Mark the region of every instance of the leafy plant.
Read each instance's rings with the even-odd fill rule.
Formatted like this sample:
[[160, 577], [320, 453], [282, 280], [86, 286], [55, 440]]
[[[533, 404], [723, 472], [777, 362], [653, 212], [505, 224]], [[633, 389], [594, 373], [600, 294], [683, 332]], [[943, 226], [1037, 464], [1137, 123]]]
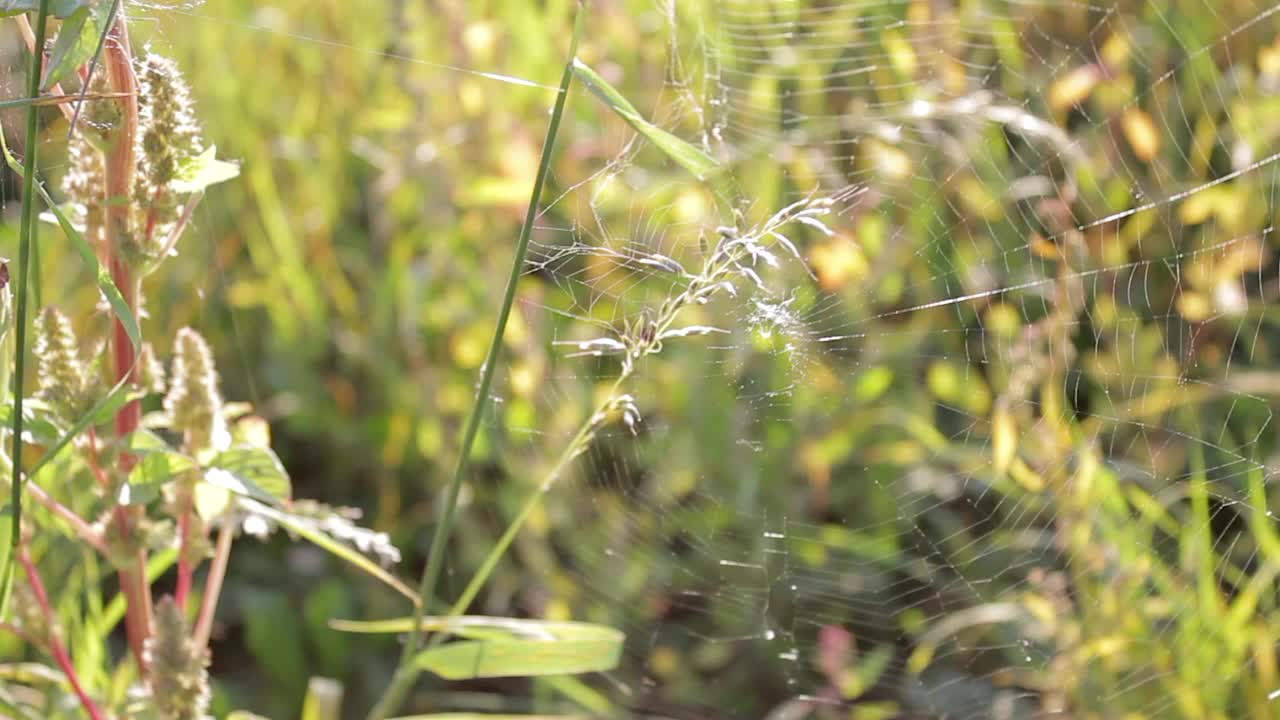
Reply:
[[[134, 54], [119, 3], [40, 2], [4, 8], [25, 29], [32, 53], [28, 84], [26, 154], [21, 165], [5, 145], [8, 165], [23, 178], [22, 237], [16, 271], [16, 310], [6, 264], [0, 276], [0, 334], [16, 356], [12, 398], [5, 383], [3, 405], [13, 452], [0, 459], [12, 469], [11, 500], [2, 513], [7, 542], [2, 560], [6, 593], [15, 567], [20, 568], [4, 629], [52, 661], [7, 678], [0, 699], [14, 717], [120, 717], [169, 719], [206, 717], [210, 699], [209, 640], [234, 539], [245, 533], [264, 536], [281, 527], [351, 561], [415, 600], [414, 595], [383, 568], [400, 557], [384, 535], [358, 527], [347, 511], [293, 498], [290, 477], [272, 450], [268, 424], [245, 403], [224, 403], [212, 351], [197, 330], [183, 327], [175, 337], [167, 373], [140, 325], [144, 279], [180, 250], [180, 239], [207, 187], [237, 177], [238, 166], [219, 159], [204, 141], [188, 91], [174, 62], [153, 53]], [[32, 349], [25, 328], [40, 205], [83, 260], [112, 312], [109, 324], [94, 315], [71, 319], [51, 304], [40, 311]], [[37, 179], [38, 111], [47, 101], [58, 104], [71, 128], [64, 202], [58, 203]], [[46, 74], [42, 51], [51, 13], [61, 21]], [[116, 658], [110, 636], [122, 618], [129, 652]], [[115, 570], [119, 595], [106, 603], [102, 566]], [[173, 592], [157, 598], [152, 584], [174, 566]], [[36, 360], [35, 391], [26, 395], [27, 354]], [[62, 93], [60, 82], [78, 81], [79, 94]], [[35, 500], [39, 510], [23, 514], [23, 499]], [[197, 587], [196, 573], [207, 564], [203, 587]], [[35, 29], [29, 27], [26, 12], [36, 13]]]

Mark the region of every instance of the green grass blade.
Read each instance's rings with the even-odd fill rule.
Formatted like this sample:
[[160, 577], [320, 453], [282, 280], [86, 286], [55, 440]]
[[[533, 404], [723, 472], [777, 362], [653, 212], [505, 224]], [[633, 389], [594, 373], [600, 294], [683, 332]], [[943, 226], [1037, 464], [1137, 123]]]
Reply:
[[[620, 659], [625, 637], [621, 632], [610, 627], [586, 623], [546, 621], [474, 616], [425, 617], [417, 625], [418, 629], [450, 634], [466, 639], [429, 648], [416, 655], [413, 662], [420, 668], [448, 680], [462, 680], [478, 678], [552, 676], [607, 671], [616, 667]], [[391, 633], [410, 631], [415, 625], [413, 617], [371, 622], [338, 621], [331, 624], [336, 629], [354, 632]]]
[[[21, 540], [22, 498], [23, 390], [25, 371], [28, 290], [28, 268], [37, 230], [36, 215], [37, 204], [33, 192], [38, 140], [38, 106], [33, 104], [26, 107], [26, 137], [27, 151], [22, 170], [23, 189], [20, 228], [17, 289], [15, 369], [14, 378], [14, 411], [12, 419], [12, 458], [11, 500], [12, 521], [10, 527], [9, 552], [0, 562], [0, 619], [6, 615], [12, 586], [14, 568], [13, 559]], [[34, 33], [35, 41], [28, 73], [28, 98], [39, 98], [44, 46], [49, 14], [49, 0], [40, 0]], [[7, 146], [3, 151], [9, 157]]]
[[[550, 168], [554, 147], [573, 77], [574, 60], [585, 23], [588, 3], [580, 2], [570, 43], [569, 59], [566, 63], [542, 148], [539, 165], [526, 214], [517, 243], [502, 304], [472, 407], [458, 452], [458, 458], [443, 509], [443, 513], [434, 533], [418, 594], [420, 599], [415, 616], [420, 619], [426, 614], [430, 600], [434, 595], [442, 564], [444, 546], [450, 532], [469, 458], [489, 397], [491, 385], [508, 319], [514, 303], [516, 288], [522, 273], [541, 196]], [[420, 623], [414, 623], [407, 638], [397, 670], [387, 689], [368, 715], [369, 720], [382, 720], [400, 706], [418, 674], [418, 667], [414, 661], [421, 641]]]
[[638, 132], [700, 180], [708, 179], [720, 169], [719, 164], [703, 150], [648, 122], [622, 94], [589, 66], [575, 58], [573, 64], [574, 73], [590, 91]]

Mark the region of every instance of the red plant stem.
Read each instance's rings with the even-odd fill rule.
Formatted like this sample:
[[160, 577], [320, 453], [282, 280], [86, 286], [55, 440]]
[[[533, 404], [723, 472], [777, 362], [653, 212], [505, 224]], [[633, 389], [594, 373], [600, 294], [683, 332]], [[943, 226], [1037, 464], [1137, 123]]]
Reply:
[[88, 464], [93, 475], [103, 490], [108, 490], [110, 486], [110, 482], [102, 468], [97, 448], [98, 442], [96, 432], [92, 427], [87, 430], [88, 448]]
[[[123, 244], [131, 239], [132, 230], [132, 207], [130, 201], [137, 162], [135, 150], [139, 119], [137, 87], [125, 17], [121, 14], [112, 28], [104, 47], [104, 64], [110, 89], [120, 94], [120, 121], [105, 159], [107, 213], [101, 250], [114, 282], [131, 310], [136, 311], [139, 288], [123, 252]], [[129, 567], [119, 570], [121, 588], [127, 599], [126, 627], [131, 649], [141, 671], [146, 673], [145, 646], [152, 624], [152, 604], [149, 585], [146, 579], [146, 549], [140, 546]], [[117, 317], [112, 334], [112, 349], [117, 381], [136, 375], [134, 346], [123, 325]], [[116, 415], [115, 426], [118, 438], [126, 437], [139, 427], [141, 412], [140, 403], [135, 400], [125, 405]], [[123, 509], [118, 522], [124, 541], [129, 542], [133, 523], [127, 522], [137, 509]], [[136, 461], [130, 453], [123, 453], [120, 460], [120, 472], [127, 474]]]
[[53, 498], [35, 483], [34, 479], [29, 479], [24, 487], [35, 500], [74, 529], [78, 537], [105, 556], [107, 552], [107, 547], [100, 534], [91, 525], [72, 510]]
[[[25, 13], [17, 15], [19, 27], [29, 50], [34, 53], [36, 41], [35, 34]], [[70, 120], [74, 113], [73, 105], [60, 103], [59, 108], [67, 119]], [[55, 94], [59, 95], [63, 94], [60, 83], [55, 83], [49, 90]], [[47, 61], [48, 57], [47, 52], [45, 55]]]
[[19, 560], [23, 567], [36, 599], [45, 617], [46, 622], [49, 627], [49, 643], [51, 652], [87, 712], [93, 720], [105, 720], [105, 715], [83, 688], [66, 649], [54, 632], [55, 617], [49, 601], [45, 587], [27, 552], [23, 549], [19, 554]]

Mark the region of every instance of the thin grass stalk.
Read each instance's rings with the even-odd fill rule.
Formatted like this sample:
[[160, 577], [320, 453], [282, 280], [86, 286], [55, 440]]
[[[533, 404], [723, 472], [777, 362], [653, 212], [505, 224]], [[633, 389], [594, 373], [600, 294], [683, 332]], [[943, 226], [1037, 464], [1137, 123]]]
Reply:
[[643, 358], [660, 351], [662, 338], [672, 328], [683, 309], [699, 303], [723, 288], [745, 257], [765, 252], [759, 242], [770, 238], [790, 249], [795, 247], [778, 232], [782, 227], [798, 218], [816, 222], [813, 215], [825, 213], [835, 200], [831, 198], [808, 198], [785, 207], [760, 226], [751, 230], [744, 239], [735, 231], [723, 237], [697, 275], [683, 291], [670, 297], [662, 303], [651, 328], [640, 330], [638, 337], [633, 337], [631, 330], [623, 330], [626, 348], [620, 370], [604, 399], [582, 423], [556, 461], [529, 495], [448, 613], [449, 618], [463, 614], [474, 599], [533, 511], [545, 495], [562, 476], [573, 460], [587, 451], [598, 431], [618, 412], [626, 413], [634, 410], [633, 399], [622, 390]]
[[513, 306], [518, 283], [523, 271], [533, 227], [538, 213], [542, 192], [550, 169], [555, 142], [574, 75], [573, 63], [587, 14], [587, 1], [579, 2], [567, 59], [545, 138], [526, 216], [522, 225], [504, 296], [481, 375], [474, 402], [467, 420], [457, 461], [440, 520], [435, 529], [418, 593], [419, 601], [414, 609], [415, 620], [406, 640], [396, 671], [387, 689], [368, 715], [369, 720], [381, 720], [399, 708], [419, 673], [415, 660], [422, 638], [422, 618], [428, 613], [430, 600], [434, 595], [442, 565], [444, 548], [453, 523], [461, 487], [466, 475], [469, 458], [483, 415], [487, 408], [490, 391], [508, 319]]
[[[0, 573], [0, 617], [6, 613], [13, 580], [13, 558], [18, 552], [21, 541], [22, 500], [23, 394], [27, 342], [28, 282], [30, 258], [37, 232], [36, 213], [37, 204], [34, 187], [34, 181], [38, 140], [38, 105], [32, 104], [26, 108], [26, 138], [19, 245], [15, 334], [14, 411], [12, 421], [12, 452], [11, 505], [12, 515], [10, 545], [4, 566]], [[40, 81], [43, 71], [43, 47], [47, 31], [49, 0], [40, 0], [35, 31], [35, 50], [31, 54], [27, 90], [28, 98], [34, 101], [40, 95]]]

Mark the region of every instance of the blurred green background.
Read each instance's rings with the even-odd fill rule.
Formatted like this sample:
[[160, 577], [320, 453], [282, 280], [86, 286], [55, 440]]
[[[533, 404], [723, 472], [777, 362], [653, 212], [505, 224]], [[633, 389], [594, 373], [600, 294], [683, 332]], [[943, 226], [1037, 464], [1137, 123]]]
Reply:
[[[593, 3], [582, 55], [657, 124], [706, 147], [730, 166], [756, 220], [816, 186], [864, 190], [831, 220], [832, 238], [805, 227], [791, 235], [815, 275], [791, 266], [768, 277], [787, 309], [775, 318], [747, 300], [712, 304], [699, 319], [733, 328], [728, 339], [674, 341], [633, 383], [645, 430], [604, 433], [544, 502], [473, 612], [600, 621], [628, 631], [625, 666], [587, 684], [622, 708], [668, 717], [938, 717], [1277, 718], [1280, 540], [1273, 514], [1277, 329], [1274, 221], [1280, 106], [1280, 14], [1263, 4], [1197, 1], [1096, 3], [696, 1], [612, 0]], [[187, 323], [212, 339], [228, 399], [252, 401], [268, 419], [299, 496], [359, 507], [405, 551], [402, 578], [420, 572], [524, 212], [553, 92], [476, 75], [471, 69], [554, 85], [562, 68], [575, 1], [227, 2], [132, 8], [135, 32], [187, 71], [208, 141], [242, 164], [242, 178], [210, 191], [176, 260], [148, 282], [146, 334], [161, 345]], [[448, 553], [443, 596], [453, 599], [617, 367], [569, 357], [552, 341], [593, 336], [583, 317], [616, 322], [663, 298], [671, 279], [589, 254], [555, 254], [575, 244], [660, 251], [694, 267], [701, 235], [734, 221], [729, 207], [635, 135], [586, 91], [573, 90], [533, 255], [516, 308], [496, 391]], [[342, 679], [352, 718], [382, 690], [397, 656], [394, 641], [332, 632], [330, 617], [382, 618], [407, 612], [398, 597], [311, 548], [280, 539], [237, 544], [213, 651], [221, 705], [295, 717], [310, 675]], [[560, 709], [569, 701], [548, 683], [421, 683], [416, 708]], [[44, 298], [90, 304], [95, 293], [62, 250], [44, 253]], [[826, 700], [784, 706], [799, 694]]]

